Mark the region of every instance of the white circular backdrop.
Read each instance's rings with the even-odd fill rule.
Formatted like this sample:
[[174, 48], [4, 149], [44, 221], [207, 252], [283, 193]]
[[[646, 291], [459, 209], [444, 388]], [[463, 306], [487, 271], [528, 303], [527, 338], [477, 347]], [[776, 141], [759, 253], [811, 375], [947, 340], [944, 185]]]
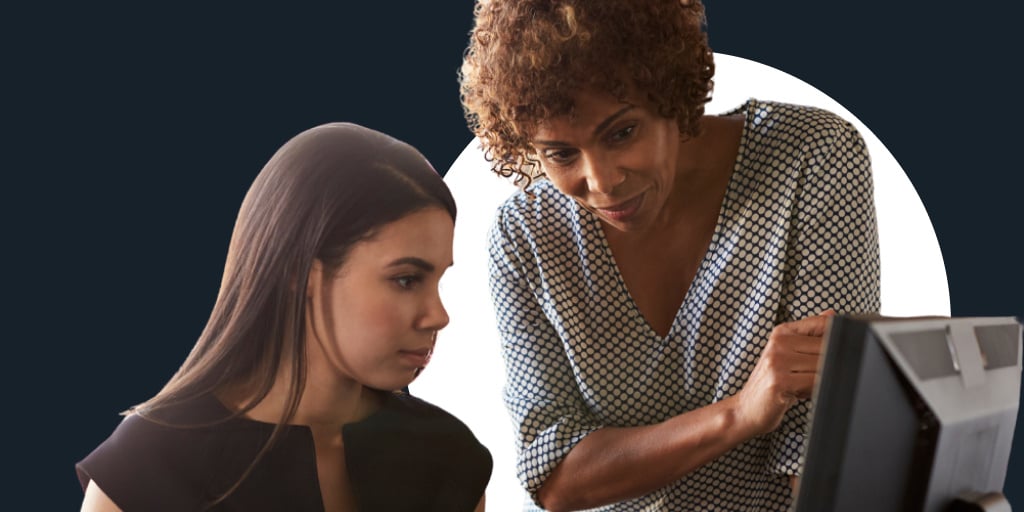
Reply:
[[[520, 510], [525, 496], [515, 475], [514, 430], [502, 402], [503, 368], [488, 287], [486, 236], [498, 205], [517, 189], [510, 181], [492, 174], [476, 140], [472, 140], [444, 176], [459, 206], [454, 243], [454, 263], [441, 282], [441, 295], [451, 320], [447, 328], [441, 331], [431, 364], [411, 387], [412, 393], [453, 413], [468, 425], [493, 456], [495, 466], [487, 490], [487, 509], [498, 512]], [[854, 124], [863, 136], [872, 159], [881, 257], [881, 288], [882, 314], [887, 316], [950, 315], [949, 294], [940, 249], [928, 216], [910, 181], [884, 145], [852, 114], [821, 91], [781, 71], [746, 59], [715, 53], [716, 68], [714, 97], [705, 110], [711, 115], [734, 109], [750, 97], [826, 108]]]

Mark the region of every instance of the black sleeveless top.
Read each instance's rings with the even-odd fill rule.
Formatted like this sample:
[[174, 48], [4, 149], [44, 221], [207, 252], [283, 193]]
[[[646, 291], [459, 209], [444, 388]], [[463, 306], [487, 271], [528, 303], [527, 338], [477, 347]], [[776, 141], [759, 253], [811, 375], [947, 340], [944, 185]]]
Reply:
[[[381, 408], [362, 421], [342, 427], [347, 469], [359, 511], [472, 511], [479, 502], [491, 474], [492, 460], [488, 451], [461, 421], [436, 406], [405, 394], [389, 394]], [[236, 483], [269, 437], [275, 425], [238, 417], [210, 426], [165, 426], [135, 414], [126, 417], [111, 436], [76, 466], [83, 491], [92, 479], [124, 512], [204, 510], [205, 506]], [[323, 511], [312, 434], [307, 426], [288, 426], [243, 482], [229, 497], [208, 511]], [[222, 419], [231, 413], [214, 397], [209, 395], [184, 403], [170, 406], [152, 415], [159, 422], [174, 425], [196, 425]]]

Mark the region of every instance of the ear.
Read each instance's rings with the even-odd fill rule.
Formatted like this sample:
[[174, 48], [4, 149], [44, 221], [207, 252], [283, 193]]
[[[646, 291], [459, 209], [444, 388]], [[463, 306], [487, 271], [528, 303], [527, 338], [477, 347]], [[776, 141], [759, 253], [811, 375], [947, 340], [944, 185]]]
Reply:
[[312, 263], [310, 268], [306, 285], [306, 299], [310, 300], [315, 297], [319, 297], [321, 293], [325, 275], [324, 276], [325, 268], [323, 263], [319, 258], [315, 258]]

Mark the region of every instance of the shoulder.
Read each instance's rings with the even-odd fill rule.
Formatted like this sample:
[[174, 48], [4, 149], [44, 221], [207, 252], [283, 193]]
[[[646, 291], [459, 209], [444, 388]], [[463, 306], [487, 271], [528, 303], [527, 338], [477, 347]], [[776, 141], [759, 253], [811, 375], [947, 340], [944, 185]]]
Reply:
[[761, 132], [780, 131], [792, 131], [797, 133], [826, 136], [831, 135], [839, 135], [847, 133], [856, 133], [855, 127], [848, 121], [833, 112], [818, 107], [752, 99], [738, 110], [747, 112], [748, 125]]
[[170, 503], [184, 506], [202, 500], [199, 490], [190, 485], [198, 475], [205, 474], [208, 458], [212, 456], [209, 449], [210, 428], [182, 428], [176, 424], [195, 418], [198, 410], [192, 402], [166, 408], [152, 415], [130, 414], [121, 421], [111, 435], [75, 466], [83, 491], [92, 480], [121, 508], [127, 510], [145, 509], [151, 506], [155, 496], [174, 495]]
[[[361, 502], [368, 509], [392, 509], [397, 502], [422, 505], [430, 503], [438, 510], [470, 510], [480, 498], [486, 486], [492, 467], [490, 452], [480, 443], [464, 423], [443, 409], [420, 399], [404, 394], [395, 394], [388, 397], [382, 409], [362, 422], [346, 425], [343, 430], [346, 455], [353, 486], [361, 491]], [[444, 498], [442, 489], [453, 489], [453, 495]], [[462, 503], [458, 506], [444, 507], [438, 503]], [[399, 497], [393, 491], [396, 487], [403, 490]]]
[[812, 146], [829, 147], [840, 141], [852, 138], [860, 139], [860, 135], [852, 123], [830, 111], [817, 107], [753, 99], [731, 113], [746, 113], [746, 129], [752, 136], [753, 141], [764, 138], [788, 141], [805, 147]]
[[746, 114], [745, 146], [756, 154], [767, 155], [769, 160], [784, 160], [793, 159], [807, 163], [807, 170], [814, 174], [829, 170], [844, 171], [848, 168], [866, 168], [870, 161], [864, 139], [852, 123], [831, 111], [816, 107], [752, 99], [734, 112]]
[[227, 413], [212, 396], [204, 396], [180, 402], [169, 404], [152, 411], [136, 411], [126, 416], [105, 443], [118, 447], [145, 448], [146, 452], [157, 450], [176, 453], [176, 443], [192, 443], [196, 438], [207, 436], [210, 432], [223, 428]]
[[147, 457], [160, 457], [165, 450], [174, 453], [174, 445], [182, 439], [181, 431], [152, 418], [148, 418], [134, 412], [122, 419], [108, 438], [80, 464], [87, 464], [94, 460], [126, 456], [130, 455], [134, 458]]
[[525, 191], [518, 191], [510, 197], [498, 208], [488, 236], [488, 243], [492, 257], [501, 254], [516, 254], [518, 259], [524, 261], [533, 259], [535, 255], [563, 249], [567, 238], [580, 231], [581, 217], [584, 213], [575, 201], [559, 191], [547, 180], [542, 178], [534, 181]]
[[388, 413], [394, 416], [394, 419], [400, 421], [424, 435], [444, 437], [454, 442], [476, 443], [476, 439], [470, 429], [459, 419], [444, 409], [419, 398], [403, 393], [394, 393], [384, 405]]
[[528, 232], [532, 232], [543, 229], [548, 226], [559, 225], [569, 222], [577, 215], [577, 205], [573, 200], [560, 192], [547, 179], [541, 178], [536, 180], [523, 191], [518, 191], [513, 194], [500, 205], [497, 211], [495, 223], [508, 225], [513, 224], [518, 225]]
[[489, 452], [478, 441], [470, 429], [462, 421], [443, 409], [423, 400], [404, 393], [395, 393], [388, 396], [380, 410], [362, 422], [346, 425], [343, 430], [347, 446], [349, 439], [359, 441], [355, 444], [366, 447], [375, 446], [370, 450], [379, 450], [382, 445], [394, 450], [401, 446], [416, 447], [415, 451], [435, 451], [439, 454], [453, 450], [479, 459], [484, 454], [489, 461]]

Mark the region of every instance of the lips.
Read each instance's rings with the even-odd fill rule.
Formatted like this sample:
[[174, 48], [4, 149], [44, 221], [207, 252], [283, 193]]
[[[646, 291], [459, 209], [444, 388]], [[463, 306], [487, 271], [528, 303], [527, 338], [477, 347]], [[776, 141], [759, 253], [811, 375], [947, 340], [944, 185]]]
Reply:
[[430, 361], [432, 354], [432, 348], [422, 348], [424, 349], [408, 350], [400, 350], [399, 353], [400, 357], [414, 367], [421, 368], [425, 367]]
[[635, 197], [624, 202], [618, 204], [605, 207], [595, 207], [595, 210], [599, 212], [607, 218], [617, 221], [624, 221], [636, 214], [643, 202], [644, 193], [641, 193]]

